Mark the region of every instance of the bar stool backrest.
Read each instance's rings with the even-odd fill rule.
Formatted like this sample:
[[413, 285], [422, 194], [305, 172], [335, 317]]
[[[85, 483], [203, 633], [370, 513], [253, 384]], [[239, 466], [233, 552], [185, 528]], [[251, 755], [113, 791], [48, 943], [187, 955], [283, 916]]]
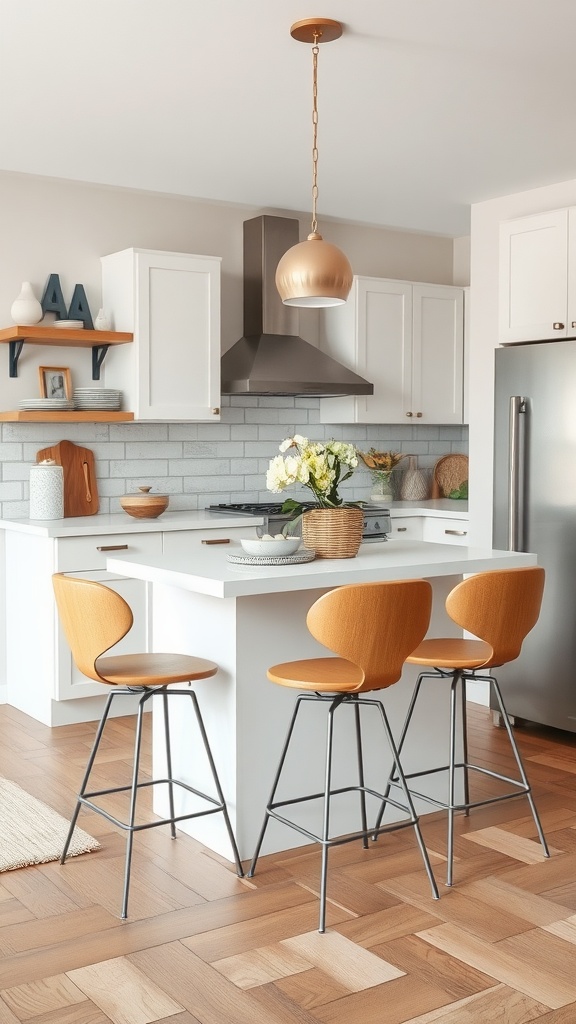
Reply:
[[361, 671], [360, 681], [351, 693], [388, 687], [399, 679], [406, 659], [423, 639], [429, 625], [432, 597], [431, 585], [424, 579], [345, 585], [325, 594], [314, 603], [307, 614], [307, 625], [313, 637], [339, 656], [358, 666]]
[[461, 582], [451, 591], [446, 600], [446, 609], [451, 618], [460, 626], [491, 646], [492, 654], [481, 667], [488, 667], [501, 665], [518, 658], [524, 639], [537, 622], [540, 612], [545, 576], [544, 570], [541, 566], [502, 570], [493, 570], [473, 576]]
[[124, 599], [112, 589], [98, 582], [55, 573], [52, 578], [56, 601], [61, 622], [76, 665], [83, 674], [99, 682], [105, 681], [96, 668], [97, 659], [121, 640], [129, 631], [133, 623], [132, 611]]

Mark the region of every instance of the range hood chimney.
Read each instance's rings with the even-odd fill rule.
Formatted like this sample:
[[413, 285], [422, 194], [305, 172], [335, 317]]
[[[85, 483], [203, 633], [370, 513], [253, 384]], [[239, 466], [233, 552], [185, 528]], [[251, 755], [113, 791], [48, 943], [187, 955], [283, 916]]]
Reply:
[[298, 220], [264, 215], [244, 222], [244, 336], [223, 355], [221, 364], [222, 394], [313, 396], [373, 395], [373, 385], [298, 336], [298, 310], [282, 303], [275, 284], [275, 271], [280, 259], [288, 249], [299, 242]]

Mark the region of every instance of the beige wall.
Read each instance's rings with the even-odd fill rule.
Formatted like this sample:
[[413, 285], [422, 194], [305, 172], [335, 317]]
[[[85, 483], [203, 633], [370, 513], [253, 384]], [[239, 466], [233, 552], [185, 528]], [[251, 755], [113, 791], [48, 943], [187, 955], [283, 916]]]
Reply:
[[[264, 213], [297, 216], [285, 211], [235, 206], [45, 178], [0, 172], [0, 327], [11, 324], [10, 307], [24, 280], [31, 281], [39, 298], [50, 273], [59, 273], [67, 304], [77, 281], [84, 285], [93, 317], [100, 306], [100, 256], [131, 246], [222, 256], [222, 349], [226, 349], [242, 335], [242, 272], [243, 220]], [[326, 238], [341, 246], [349, 256], [354, 273], [453, 284], [453, 247], [451, 238], [329, 222], [320, 223]], [[0, 408], [13, 408], [19, 399], [37, 394], [37, 367], [40, 362], [73, 367], [75, 385], [90, 385], [88, 360], [85, 353], [50, 348], [48, 358], [39, 359], [39, 349], [23, 352], [19, 381], [11, 381], [8, 394], [0, 366]], [[299, 330], [311, 342], [317, 339], [317, 313], [303, 311]], [[309, 215], [300, 216], [302, 239], [309, 230]]]
[[492, 536], [494, 376], [494, 352], [498, 345], [498, 293], [499, 227], [501, 221], [535, 213], [576, 205], [576, 179], [565, 182], [503, 197], [474, 205], [472, 209], [471, 232], [471, 277], [469, 369], [471, 385], [470, 392], [470, 420], [469, 445], [470, 467], [470, 525], [471, 543], [481, 545], [491, 545]]

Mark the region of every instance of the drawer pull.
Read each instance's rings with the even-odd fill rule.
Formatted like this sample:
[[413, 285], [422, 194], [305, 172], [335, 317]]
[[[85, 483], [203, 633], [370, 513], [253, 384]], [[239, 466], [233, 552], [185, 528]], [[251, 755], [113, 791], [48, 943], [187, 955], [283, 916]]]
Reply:
[[467, 531], [451, 529], [446, 529], [445, 528], [444, 533], [448, 535], [461, 536], [467, 536]]
[[206, 545], [211, 545], [230, 544], [230, 538], [216, 538], [214, 539], [204, 539], [200, 542]]
[[397, 532], [407, 532], [407, 528], [405, 527], [398, 527], [397, 530]]
[[123, 544], [121, 545], [117, 545], [97, 546], [97, 550], [101, 552], [115, 551], [122, 550], [128, 550], [129, 544]]

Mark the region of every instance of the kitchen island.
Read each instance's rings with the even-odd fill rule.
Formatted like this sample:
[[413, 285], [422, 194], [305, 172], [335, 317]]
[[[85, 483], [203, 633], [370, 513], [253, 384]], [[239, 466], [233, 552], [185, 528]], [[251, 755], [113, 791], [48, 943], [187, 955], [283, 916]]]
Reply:
[[[242, 550], [237, 540], [186, 554], [182, 550], [149, 556], [108, 556], [107, 567], [111, 572], [142, 580], [152, 585], [152, 649], [193, 654], [214, 660], [221, 667], [218, 676], [195, 685], [243, 859], [251, 856], [295, 695], [267, 681], [267, 666], [282, 661], [327, 653], [308, 633], [305, 623], [307, 610], [322, 593], [342, 584], [426, 577], [433, 584], [434, 602], [430, 634], [459, 635], [455, 625], [447, 621], [443, 603], [447, 594], [463, 575], [503, 568], [535, 565], [533, 554], [484, 550], [394, 539], [383, 543], [363, 544], [355, 559], [316, 560], [306, 564], [262, 567], [232, 564], [226, 554]], [[402, 759], [408, 772], [446, 760], [447, 740], [446, 705], [435, 691], [422, 700], [420, 731], [415, 725]], [[288, 766], [289, 795], [319, 791], [323, 772], [324, 720], [311, 712], [298, 735], [301, 753]], [[208, 783], [202, 764], [195, 764], [192, 724], [179, 707], [171, 720], [175, 774], [200, 788]], [[220, 815], [185, 823], [185, 830], [226, 858], [232, 857]], [[398, 735], [415, 677], [413, 666], [407, 666], [399, 683], [383, 693], [393, 730]], [[367, 758], [367, 780], [381, 782], [389, 762], [381, 737], [367, 717], [363, 729]], [[303, 838], [275, 822], [270, 822], [264, 854], [301, 844]], [[356, 778], [350, 744], [336, 756], [335, 786]], [[160, 708], [154, 708], [154, 751], [155, 775], [164, 774], [163, 726]], [[333, 816], [334, 833], [349, 831], [357, 813], [343, 797]], [[303, 808], [301, 822], [310, 824], [313, 807]], [[337, 741], [350, 725], [342, 714]], [[181, 794], [187, 808], [192, 797]], [[156, 810], [165, 813], [161, 797]], [[442, 786], [437, 776], [432, 785]]]

